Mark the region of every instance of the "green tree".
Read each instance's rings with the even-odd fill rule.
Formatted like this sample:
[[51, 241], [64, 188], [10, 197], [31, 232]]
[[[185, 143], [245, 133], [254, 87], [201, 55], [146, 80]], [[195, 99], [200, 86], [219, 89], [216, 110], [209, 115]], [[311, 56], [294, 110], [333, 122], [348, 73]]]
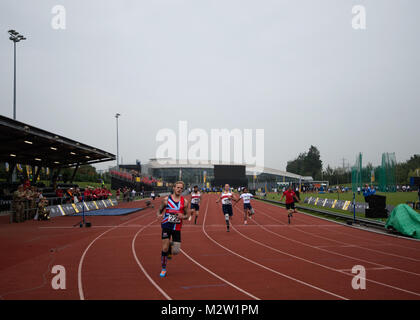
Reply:
[[318, 149], [315, 146], [311, 145], [307, 154], [304, 161], [304, 169], [305, 175], [310, 176], [312, 176], [314, 179], [319, 180], [321, 176], [322, 166], [322, 162], [320, 158], [320, 153]]
[[286, 171], [297, 174], [305, 176], [310, 176], [314, 178], [319, 180], [321, 178], [322, 166], [322, 162], [320, 158], [320, 153], [316, 146], [311, 145], [308, 152], [302, 153], [295, 159], [287, 162]]

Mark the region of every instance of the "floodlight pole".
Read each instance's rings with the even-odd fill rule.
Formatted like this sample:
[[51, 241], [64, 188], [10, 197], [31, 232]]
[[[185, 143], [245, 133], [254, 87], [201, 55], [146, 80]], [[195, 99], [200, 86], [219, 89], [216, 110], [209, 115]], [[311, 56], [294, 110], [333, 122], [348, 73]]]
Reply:
[[13, 119], [16, 120], [16, 43], [23, 40], [26, 40], [26, 37], [25, 37], [14, 30], [9, 30], [8, 32], [10, 36], [9, 39], [14, 42], [14, 82], [13, 101]]
[[13, 119], [16, 120], [16, 43], [14, 40], [14, 91], [13, 108]]
[[118, 119], [120, 115], [121, 117], [121, 114], [117, 113], [115, 116], [116, 120], [117, 136], [117, 171], [119, 171], [119, 143], [118, 130], [119, 132], [118, 127]]

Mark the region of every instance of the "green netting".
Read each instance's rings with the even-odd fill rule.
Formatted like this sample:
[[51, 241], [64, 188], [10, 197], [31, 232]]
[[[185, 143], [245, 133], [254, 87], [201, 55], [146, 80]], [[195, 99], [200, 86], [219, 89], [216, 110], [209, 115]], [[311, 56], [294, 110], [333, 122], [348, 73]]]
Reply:
[[362, 188], [366, 185], [364, 184], [369, 184], [369, 185], [374, 181], [374, 177], [376, 177], [376, 172], [372, 172], [372, 170], [363, 167], [362, 164], [362, 155], [360, 152], [359, 154], [356, 158], [356, 160], [355, 164], [352, 168], [352, 188], [353, 192], [356, 192], [358, 187]]
[[385, 227], [388, 228], [392, 227], [394, 229], [405, 235], [419, 239], [420, 239], [420, 214], [418, 213], [409, 206], [405, 204], [400, 204], [394, 208], [389, 217], [386, 223]]
[[370, 168], [363, 167], [362, 162], [362, 155], [360, 152], [356, 159], [355, 165], [352, 168], [352, 191], [355, 192], [357, 191], [358, 187], [363, 188], [367, 184], [377, 186], [381, 192], [396, 192], [396, 173], [395, 169], [396, 165], [396, 160], [395, 153], [383, 153], [381, 166]]
[[379, 187], [380, 191], [385, 192], [396, 192], [396, 169], [395, 171], [396, 164], [396, 160], [395, 153], [382, 153], [382, 163], [379, 172]]

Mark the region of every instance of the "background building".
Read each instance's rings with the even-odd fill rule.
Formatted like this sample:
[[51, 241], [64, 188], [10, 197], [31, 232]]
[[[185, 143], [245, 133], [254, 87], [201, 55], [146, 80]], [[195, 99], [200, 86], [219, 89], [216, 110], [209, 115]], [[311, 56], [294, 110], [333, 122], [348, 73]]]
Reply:
[[[214, 178], [214, 164], [183, 164], [181, 160], [176, 163], [162, 164], [161, 161], [170, 159], [157, 159], [153, 158], [146, 164], [142, 165], [142, 175], [146, 175], [151, 176], [157, 179], [172, 183], [178, 180], [182, 180], [188, 185], [197, 185], [201, 187], [213, 187], [212, 182]], [[279, 187], [279, 185], [297, 184], [312, 181], [312, 177], [305, 177], [284, 171], [270, 168], [263, 168], [262, 173], [254, 174], [254, 168], [246, 165], [246, 174], [248, 181], [248, 187], [251, 189], [264, 189], [271, 190]]]

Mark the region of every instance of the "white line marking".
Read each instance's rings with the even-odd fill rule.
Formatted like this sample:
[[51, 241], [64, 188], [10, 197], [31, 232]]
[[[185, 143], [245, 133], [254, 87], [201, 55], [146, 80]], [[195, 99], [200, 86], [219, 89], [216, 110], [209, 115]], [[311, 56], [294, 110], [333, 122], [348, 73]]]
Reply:
[[147, 227], [153, 223], [157, 221], [155, 220], [148, 224], [149, 225], [144, 226], [137, 232], [133, 238], [132, 243], [132, 251], [134, 258], [142, 271], [155, 288], [168, 300], [172, 300], [172, 298], [156, 283], [145, 269], [139, 260], [136, 253], [135, 248], [135, 241], [138, 235], [139, 234]]
[[[384, 267], [378, 267], [376, 268], [365, 268], [366, 271], [377, 270], [391, 270], [394, 268]], [[352, 269], [336, 269], [342, 272], [352, 272]], [[354, 277], [354, 274], [353, 275]]]
[[234, 288], [255, 300], [261, 300], [261, 299], [257, 297], [238, 287], [232, 283], [221, 277], [215, 273], [205, 267], [192, 258], [187, 254], [186, 254], [184, 250], [181, 249], [181, 252], [189, 259], [203, 269], [215, 277], [221, 280]]
[[[83, 262], [87, 253], [89, 249], [95, 242], [98, 239], [110, 231], [115, 229], [119, 226], [117, 225], [118, 226], [111, 227], [107, 230], [102, 233], [97, 237], [89, 243], [89, 244], [84, 251], [81, 257], [78, 268], [78, 285], [80, 300], [85, 300], [83, 289], [82, 276], [82, 270]], [[148, 213], [132, 219], [130, 220], [129, 221], [133, 221], [144, 217], [149, 215], [151, 212]], [[128, 221], [125, 222], [121, 223], [120, 225], [127, 223]]]
[[[315, 247], [308, 244], [279, 235], [261, 226], [265, 230], [279, 237], [284, 238], [291, 241], [299, 243], [306, 246], [315, 248], [316, 249], [332, 253], [338, 255], [357, 260], [366, 262], [383, 267], [391, 268], [395, 270], [399, 270], [408, 273], [413, 273], [408, 271], [398, 269], [384, 265], [372, 262], [367, 261], [362, 259], [352, 257], [344, 255], [325, 249]], [[300, 257], [295, 256], [285, 252], [268, 246], [256, 240], [250, 238], [244, 235], [237, 230], [236, 231], [241, 235], [246, 238], [247, 238], [251, 241], [255, 242], [270, 249], [281, 253], [287, 255], [292, 256], [296, 258], [331, 270], [339, 272], [348, 275], [350, 274], [345, 273], [333, 268], [323, 265], [317, 263]], [[420, 296], [420, 294], [418, 293], [407, 290], [370, 279], [365, 279], [370, 282], [371, 282], [387, 287], [391, 288], [411, 294], [418, 296]], [[260, 211], [259, 212], [267, 216], [269, 216]], [[254, 218], [254, 222], [258, 224], [255, 220]], [[419, 275], [414, 273], [412, 274]], [[349, 275], [352, 276], [354, 275]]]
[[[328, 221], [332, 223], [341, 225], [350, 228], [367, 232], [369, 232], [377, 234], [384, 236], [392, 237], [413, 242], [420, 242], [420, 239], [406, 237], [393, 234], [384, 233], [382, 232], [371, 229], [367, 229], [358, 227], [354, 225], [348, 225], [344, 223], [334, 220], [329, 219], [322, 217], [299, 211], [298, 212], [300, 213], [311, 218], [325, 220], [323, 221]], [[411, 247], [408, 247], [396, 244], [388, 244], [396, 247], [400, 247], [413, 250], [420, 251], [420, 249], [415, 248]], [[276, 208], [284, 208], [280, 206], [257, 199], [259, 203], [263, 203]], [[360, 237], [352, 236], [363, 240], [373, 241], [379, 243], [381, 243], [381, 241]], [[342, 234], [347, 235], [347, 232]]]
[[[221, 280], [234, 288], [239, 291], [252, 298], [253, 299], [258, 300], [262, 300], [237, 286], [225, 279], [208, 269], [191, 257], [183, 250], [181, 248], [181, 252], [189, 259], [203, 269], [215, 277]], [[207, 214], [208, 206], [210, 200], [208, 200], [206, 208], [205, 214]]]
[[[405, 258], [410, 260], [414, 260], [416, 262], [420, 261], [420, 260], [403, 256], [394, 255], [392, 254], [388, 254], [384, 252], [373, 249], [362, 247], [357, 245], [353, 245], [348, 243], [332, 239], [328, 237], [321, 236], [308, 231], [300, 230], [299, 228], [295, 228], [293, 229], [302, 233], [333, 242], [345, 245], [352, 246], [356, 248], [360, 248], [365, 250], [372, 251], [387, 255], [396, 256], [400, 258]], [[367, 260], [362, 259], [351, 256], [342, 255], [348, 257], [349, 257], [356, 260], [362, 261], [381, 266], [383, 266], [390, 267], [388, 266]], [[416, 276], [420, 276], [420, 274], [402, 269], [391, 267], [394, 269], [405, 273], [412, 274]], [[272, 220], [278, 221], [276, 219], [271, 217], [270, 215], [266, 214], [261, 210], [259, 212]], [[316, 248], [316, 247], [299, 241], [286, 238], [286, 239]], [[323, 251], [325, 251], [333, 253], [333, 251], [325, 250]], [[321, 251], [321, 248], [317, 248], [320, 249]], [[339, 253], [334, 253], [337, 254]]]
[[221, 247], [227, 251], [241, 258], [262, 268], [267, 270], [291, 280], [295, 281], [301, 284], [312, 288], [317, 290], [328, 294], [339, 298], [345, 300], [349, 300], [346, 298], [328, 291], [310, 284], [292, 277], [277, 271], [258, 263], [253, 260], [247, 258], [225, 247], [216, 241], [208, 235], [204, 228], [207, 215], [207, 211], [204, 216], [203, 227], [203, 231], [207, 237], [208, 238], [217, 245]]
[[[233, 227], [237, 233], [251, 241], [256, 243], [269, 249], [277, 252], [306, 262], [312, 264], [316, 265], [323, 268], [344, 274], [351, 276], [355, 276], [353, 275], [349, 275], [349, 274], [325, 265], [320, 264], [313, 261], [302, 258], [288, 253], [271, 247], [265, 244], [253, 239], [246, 236]], [[380, 282], [373, 280], [369, 279], [365, 279], [370, 282], [371, 282], [387, 287], [391, 288], [411, 294], [418, 296], [420, 296], [420, 294], [418, 293], [407, 290], [397, 287]], [[315, 249], [323, 250], [328, 251], [328, 250], [317, 248]], [[381, 267], [387, 267], [385, 266], [381, 265], [383, 266]]]

